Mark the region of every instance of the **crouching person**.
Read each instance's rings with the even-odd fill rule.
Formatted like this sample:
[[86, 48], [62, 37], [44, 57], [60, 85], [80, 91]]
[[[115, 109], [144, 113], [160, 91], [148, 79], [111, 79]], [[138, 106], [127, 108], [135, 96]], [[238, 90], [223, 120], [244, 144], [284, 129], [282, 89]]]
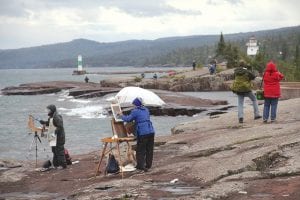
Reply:
[[56, 168], [63, 168], [63, 169], [67, 167], [64, 148], [65, 140], [65, 134], [63, 124], [63, 119], [61, 115], [57, 113], [56, 106], [54, 105], [49, 105], [48, 107], [47, 105], [48, 117], [49, 115], [48, 121], [46, 121], [40, 120], [40, 123], [47, 126], [48, 128], [48, 135], [47, 135], [49, 143], [52, 149], [53, 155], [53, 166]]
[[148, 108], [146, 108], [143, 104], [143, 100], [139, 97], [134, 99], [132, 103], [135, 107], [131, 112], [129, 115], [122, 115], [121, 117], [123, 121], [128, 122], [134, 121], [135, 123], [135, 127], [137, 140], [137, 144], [136, 155], [137, 163], [136, 168], [139, 170], [147, 171], [151, 168], [152, 164], [153, 156], [154, 140], [154, 136], [155, 134], [154, 129], [150, 120], [150, 116]]

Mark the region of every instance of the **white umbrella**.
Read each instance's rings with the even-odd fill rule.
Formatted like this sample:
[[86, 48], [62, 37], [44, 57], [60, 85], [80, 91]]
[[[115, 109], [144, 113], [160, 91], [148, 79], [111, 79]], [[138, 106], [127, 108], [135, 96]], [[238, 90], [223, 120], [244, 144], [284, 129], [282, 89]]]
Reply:
[[166, 103], [161, 99], [161, 98], [154, 93], [152, 91], [137, 87], [125, 87], [116, 94], [115, 99], [120, 103], [132, 103], [133, 100], [137, 97], [141, 97], [143, 100], [144, 105], [148, 105], [161, 106]]

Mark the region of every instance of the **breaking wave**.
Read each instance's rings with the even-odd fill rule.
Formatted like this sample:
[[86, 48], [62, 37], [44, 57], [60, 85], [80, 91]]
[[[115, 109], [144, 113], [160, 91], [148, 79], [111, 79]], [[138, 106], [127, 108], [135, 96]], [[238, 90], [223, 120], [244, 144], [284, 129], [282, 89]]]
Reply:
[[93, 106], [89, 106], [74, 108], [69, 109], [67, 108], [59, 108], [60, 112], [68, 116], [76, 116], [82, 118], [88, 119], [99, 118], [105, 118], [107, 115], [107, 113], [105, 109], [104, 110], [102, 106], [98, 106], [94, 105]]
[[70, 101], [75, 103], [79, 103], [86, 104], [92, 102], [91, 100], [75, 99], [71, 99]]

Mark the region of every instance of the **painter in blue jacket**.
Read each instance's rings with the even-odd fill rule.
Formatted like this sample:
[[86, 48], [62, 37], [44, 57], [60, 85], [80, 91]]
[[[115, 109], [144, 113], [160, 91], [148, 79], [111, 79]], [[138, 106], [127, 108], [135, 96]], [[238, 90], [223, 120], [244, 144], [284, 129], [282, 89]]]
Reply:
[[155, 132], [151, 122], [150, 119], [149, 109], [143, 106], [143, 100], [138, 97], [133, 100], [132, 104], [134, 104], [135, 108], [133, 109], [129, 115], [123, 115], [121, 116], [123, 121], [128, 122], [134, 121], [135, 123], [135, 127], [137, 139], [137, 147], [136, 151], [137, 165], [136, 167], [137, 169], [146, 171], [151, 168], [152, 164], [153, 157], [154, 139]]

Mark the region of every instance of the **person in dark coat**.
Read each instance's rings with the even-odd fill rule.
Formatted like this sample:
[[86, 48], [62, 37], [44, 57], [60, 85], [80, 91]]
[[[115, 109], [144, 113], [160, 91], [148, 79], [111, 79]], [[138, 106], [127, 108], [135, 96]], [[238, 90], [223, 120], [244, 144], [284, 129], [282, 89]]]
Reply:
[[243, 123], [244, 119], [244, 114], [243, 110], [244, 104], [244, 98], [247, 97], [252, 101], [254, 114], [254, 119], [256, 120], [261, 118], [260, 114], [259, 113], [258, 105], [256, 97], [253, 93], [252, 90], [252, 85], [251, 81], [255, 79], [255, 75], [247, 69], [245, 62], [245, 61], [241, 60], [239, 63], [239, 67], [234, 70], [234, 81], [231, 87], [232, 91], [237, 94], [238, 98], [238, 115], [239, 123]]
[[276, 118], [277, 108], [279, 98], [281, 95], [280, 86], [280, 82], [284, 77], [284, 75], [277, 70], [276, 64], [271, 61], [267, 63], [265, 71], [263, 76], [264, 90], [264, 101], [263, 120], [266, 124], [269, 118], [270, 109], [271, 107], [271, 114], [270, 119], [271, 117], [271, 122], [275, 122]]
[[196, 61], [194, 59], [192, 64], [193, 70], [196, 70]]
[[217, 66], [217, 61], [215, 60], [213, 60], [210, 65], [209, 68], [210, 75], [211, 75], [215, 74]]
[[135, 107], [131, 112], [129, 115], [121, 115], [122, 120], [126, 122], [129, 122], [134, 121], [135, 123], [135, 128], [137, 140], [137, 146], [136, 153], [137, 163], [136, 168], [140, 170], [147, 171], [151, 168], [152, 164], [153, 157], [154, 139], [155, 132], [151, 121], [150, 120], [150, 116], [148, 108], [146, 108], [143, 104], [143, 100], [140, 98], [135, 98], [132, 103]]
[[67, 166], [64, 150], [65, 138], [65, 134], [63, 124], [63, 120], [62, 116], [58, 113], [55, 105], [48, 105], [47, 108], [49, 117], [47, 121], [42, 120], [38, 121], [43, 125], [45, 125], [50, 128], [48, 128], [48, 134], [51, 134], [49, 129], [51, 128], [49, 127], [54, 127], [54, 142], [50, 141], [50, 146], [52, 147], [53, 157], [53, 165], [55, 168], [59, 167], [66, 168]]
[[89, 78], [86, 76], [84, 80], [85, 80], [86, 84], [87, 83], [89, 82]]

